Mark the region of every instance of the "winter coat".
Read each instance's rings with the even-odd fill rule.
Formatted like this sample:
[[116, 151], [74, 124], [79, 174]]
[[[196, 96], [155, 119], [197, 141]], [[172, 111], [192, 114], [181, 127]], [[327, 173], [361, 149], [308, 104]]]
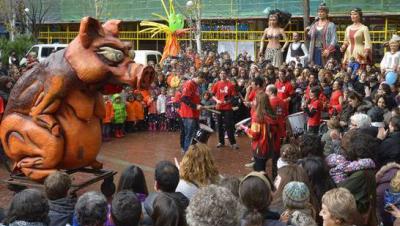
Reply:
[[49, 216], [50, 222], [49, 226], [65, 226], [68, 222], [68, 224], [72, 225], [72, 219], [76, 202], [76, 199], [67, 197], [55, 200], [49, 200]]
[[370, 226], [374, 226], [378, 225], [377, 221], [376, 212], [376, 192], [375, 171], [372, 169], [365, 169], [363, 170], [359, 170], [354, 172], [344, 181], [338, 184], [338, 187], [343, 187], [348, 189], [353, 195], [356, 201], [358, 211], [363, 216], [363, 222], [368, 222], [367, 225]]
[[121, 99], [120, 102], [117, 103], [115, 100], [117, 97], [121, 98], [120, 96], [119, 94], [114, 94], [113, 97], [113, 102], [114, 116], [113, 123], [118, 124], [123, 124], [125, 121], [127, 116], [125, 103]]
[[386, 163], [393, 162], [399, 162], [400, 164], [400, 131], [395, 131], [397, 132], [390, 133], [387, 138], [383, 140], [379, 146], [378, 151], [377, 158], [377, 162], [379, 166], [385, 165]]
[[377, 194], [377, 208], [378, 212], [380, 215], [381, 220], [385, 226], [387, 225], [390, 226], [394, 223], [393, 222], [391, 218], [391, 214], [384, 210], [384, 199], [385, 191], [389, 189], [391, 180], [395, 175], [398, 170], [400, 170], [400, 164], [398, 164], [393, 162], [385, 165], [377, 172], [375, 177], [376, 179], [377, 186], [376, 190]]
[[337, 154], [341, 153], [340, 142], [342, 141], [338, 140], [332, 140], [331, 136], [330, 138], [330, 134], [332, 131], [332, 129], [328, 129], [328, 131], [322, 135], [321, 140], [321, 141], [324, 145], [324, 156], [327, 156], [331, 154]]
[[357, 161], [349, 161], [342, 155], [334, 154], [332, 154], [326, 157], [326, 159], [327, 164], [330, 168], [329, 173], [332, 178], [336, 184], [337, 184], [346, 180], [352, 173], [360, 170], [371, 169], [375, 169], [375, 164], [373, 160], [368, 158], [356, 160]]

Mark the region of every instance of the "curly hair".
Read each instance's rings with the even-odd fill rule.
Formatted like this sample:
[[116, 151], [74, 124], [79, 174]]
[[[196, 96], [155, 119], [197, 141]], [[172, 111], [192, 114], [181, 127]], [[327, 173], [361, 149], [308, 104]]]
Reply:
[[283, 160], [289, 163], [293, 164], [297, 162], [297, 160], [301, 159], [302, 158], [300, 150], [295, 144], [284, 144], [286, 145], [282, 145], [281, 150], [280, 148], [281, 157]]
[[180, 164], [180, 177], [185, 180], [190, 182], [194, 182], [196, 184], [200, 186], [207, 186], [208, 184], [217, 182], [219, 173], [215, 165], [213, 157], [212, 157], [210, 148], [206, 144], [198, 143], [194, 144], [196, 145], [191, 145], [186, 153], [183, 158]]
[[210, 185], [201, 189], [196, 194], [191, 200], [189, 205], [186, 211], [186, 216], [187, 222], [189, 226], [207, 226], [211, 225], [216, 226], [235, 226], [239, 225], [240, 217], [240, 204], [237, 199], [228, 189], [214, 185]]
[[75, 214], [77, 218], [79, 225], [86, 226], [93, 226], [105, 223], [107, 218], [107, 202], [105, 197], [101, 193], [92, 191], [84, 194], [79, 198], [75, 206]]
[[267, 16], [268, 18], [272, 15], [276, 15], [277, 17], [278, 22], [280, 27], [285, 27], [289, 22], [291, 18], [291, 13], [284, 11], [282, 11], [278, 9], [273, 9], [275, 10], [270, 10]]
[[354, 161], [358, 159], [367, 158], [375, 159], [375, 155], [377, 148], [378, 144], [376, 139], [370, 135], [363, 132], [359, 129], [353, 129], [344, 134], [342, 141], [342, 148], [344, 152], [346, 159], [350, 161]]
[[318, 135], [310, 134], [306, 133], [299, 137], [299, 141], [298, 139], [301, 154], [303, 158], [309, 156], [323, 156], [323, 149], [322, 145], [321, 140]]

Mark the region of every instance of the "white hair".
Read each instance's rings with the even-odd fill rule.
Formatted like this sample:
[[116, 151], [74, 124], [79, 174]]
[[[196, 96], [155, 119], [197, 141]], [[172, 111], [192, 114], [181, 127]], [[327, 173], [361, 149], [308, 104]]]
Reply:
[[214, 185], [209, 185], [209, 186], [202, 188], [191, 200], [187, 210], [186, 216], [187, 222], [189, 226], [235, 226], [239, 225], [240, 217], [240, 205], [237, 199], [228, 189]]
[[355, 124], [355, 127], [358, 128], [366, 128], [370, 126], [371, 126], [371, 119], [367, 114], [361, 113], [356, 113], [352, 116], [351, 116], [350, 120], [352, 124]]

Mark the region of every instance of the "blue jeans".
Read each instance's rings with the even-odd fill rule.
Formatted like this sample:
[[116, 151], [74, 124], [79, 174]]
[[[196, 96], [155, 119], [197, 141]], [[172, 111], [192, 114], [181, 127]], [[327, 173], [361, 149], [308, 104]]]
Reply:
[[199, 123], [197, 119], [186, 118], [182, 118], [183, 127], [183, 131], [180, 132], [183, 133], [183, 150], [186, 152], [191, 144], [194, 137], [199, 127]]

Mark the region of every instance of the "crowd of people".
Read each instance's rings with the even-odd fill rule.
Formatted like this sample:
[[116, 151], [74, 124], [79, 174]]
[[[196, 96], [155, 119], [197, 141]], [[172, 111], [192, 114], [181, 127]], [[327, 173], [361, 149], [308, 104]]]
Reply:
[[[287, 40], [283, 28], [291, 15], [278, 10], [270, 11], [268, 28], [264, 32], [261, 48], [256, 59], [245, 51], [234, 59], [226, 52], [207, 51], [201, 56], [188, 47], [176, 57], [169, 57], [160, 64], [148, 62], [156, 71], [156, 79], [147, 90], [136, 90], [126, 87], [120, 93], [104, 97], [106, 113], [103, 119], [103, 141], [122, 137], [127, 133], [142, 131], [181, 131], [180, 145], [183, 156], [181, 162], [161, 161], [155, 167], [153, 192], [149, 192], [142, 169], [132, 164], [122, 172], [116, 189], [86, 192], [79, 197], [70, 193], [71, 179], [67, 173], [57, 172], [49, 176], [44, 183], [46, 194], [34, 189], [26, 189], [15, 195], [2, 221], [4, 225], [31, 225], [132, 226], [136, 225], [173, 226], [247, 226], [292, 225], [296, 226], [317, 225], [333, 226], [358, 225], [400, 225], [400, 81], [397, 75], [400, 71], [400, 37], [394, 35], [388, 42], [388, 49], [378, 67], [373, 66], [372, 47], [367, 28], [362, 22], [362, 10], [357, 8], [351, 11], [352, 24], [346, 30], [344, 44], [338, 48], [335, 26], [328, 18], [329, 9], [321, 4], [318, 13], [319, 19], [309, 27], [310, 44], [306, 45], [300, 41], [300, 34], [294, 34], [294, 42], [280, 45], [280, 39]], [[206, 143], [192, 142], [200, 122], [217, 131], [218, 139], [217, 148], [224, 148], [226, 138], [233, 150], [239, 149], [236, 136], [246, 134], [252, 144], [241, 149], [250, 150], [248, 167], [254, 170], [242, 178], [221, 175], [213, 158], [211, 149]], [[7, 93], [18, 79], [20, 73], [11, 55], [9, 75], [0, 68], [0, 100], [7, 101]], [[294, 129], [287, 117], [303, 111], [305, 125]], [[23, 71], [37, 63], [33, 55]], [[4, 110], [5, 103], [0, 105], [0, 111]], [[289, 48], [284, 62], [285, 48]], [[264, 40], [268, 42], [264, 52]]]

